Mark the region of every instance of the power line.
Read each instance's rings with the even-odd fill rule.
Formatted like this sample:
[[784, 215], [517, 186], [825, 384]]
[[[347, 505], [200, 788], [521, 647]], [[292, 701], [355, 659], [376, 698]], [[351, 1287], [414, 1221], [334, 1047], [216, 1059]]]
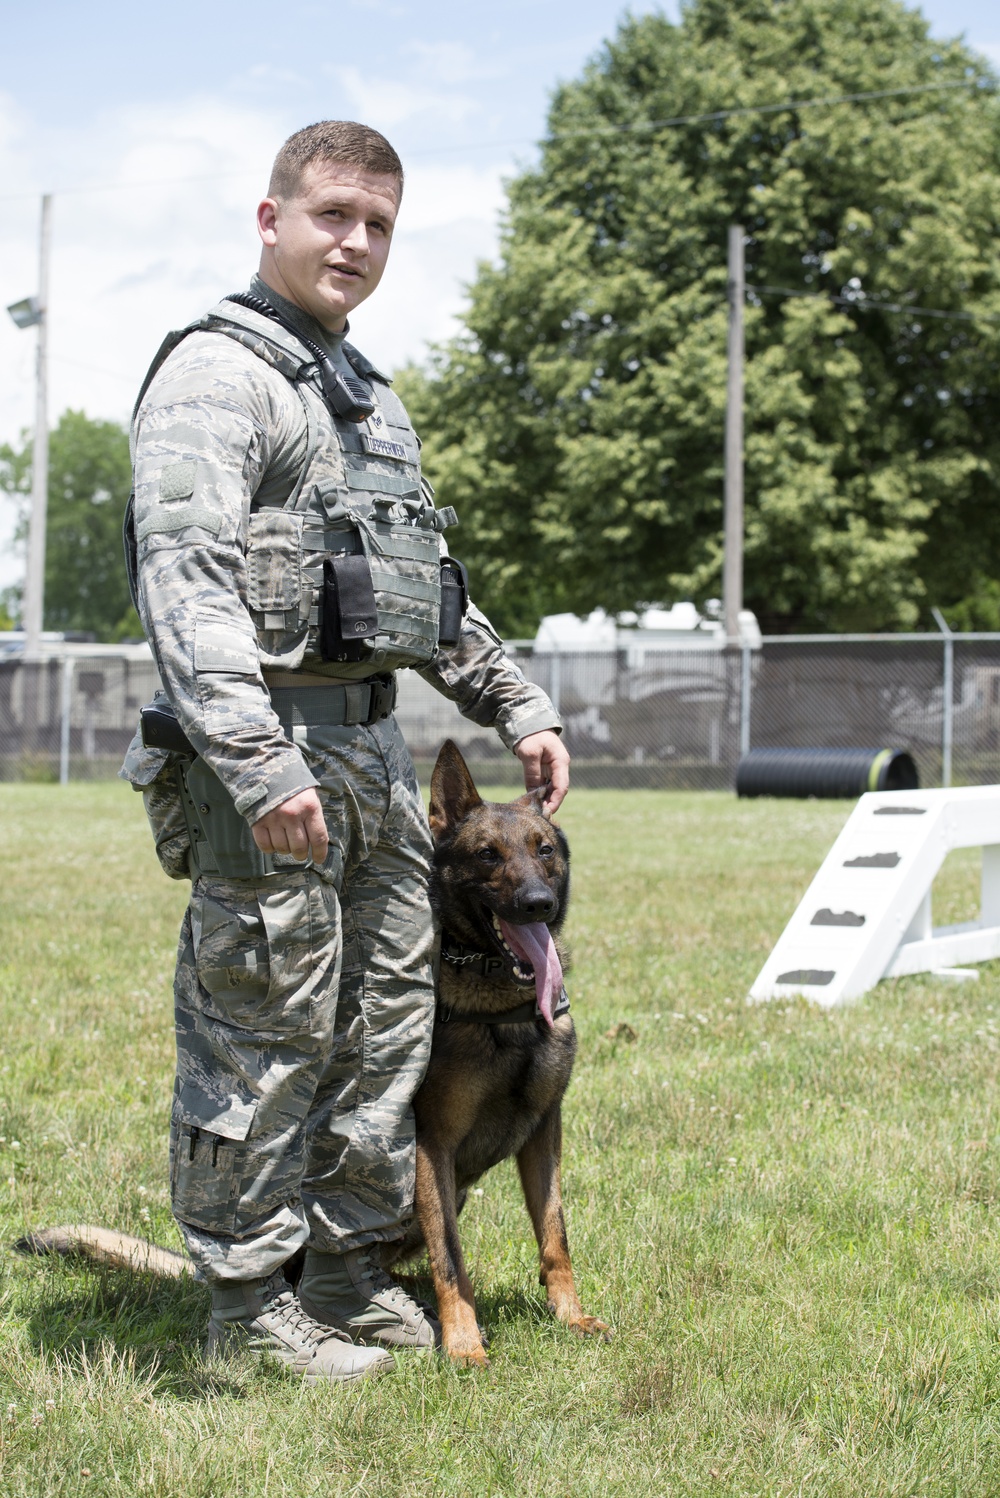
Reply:
[[[179, 176], [100, 184], [88, 184], [59, 188], [53, 195], [61, 197], [70, 195], [133, 190], [137, 188], [215, 181], [262, 175], [257, 169], [244, 169], [239, 171], [211, 173], [188, 176]], [[35, 199], [40, 195], [36, 192], [22, 192], [14, 194], [0, 194], [0, 201]]]
[[995, 86], [978, 79], [964, 79], [943, 82], [809, 99], [785, 101], [781, 103], [730, 107], [712, 112], [673, 117], [655, 121], [630, 123], [617, 126], [599, 126], [554, 132], [546, 139], [559, 139], [587, 135], [608, 135], [631, 132], [645, 132], [725, 119], [731, 117], [752, 114], [767, 114], [795, 110], [961, 88], [977, 88], [984, 92], [996, 92]]
[[747, 285], [746, 293], [762, 296], [777, 296], [821, 300], [863, 311], [879, 311], [899, 314], [905, 313], [928, 317], [979, 322], [1000, 323], [1000, 315], [919, 307], [908, 303], [896, 303], [873, 300], [863, 296], [853, 297], [779, 287]]
[[[733, 106], [713, 111], [648, 121], [636, 121], [615, 125], [595, 125], [550, 132], [540, 143], [590, 136], [600, 137], [635, 133], [639, 134], [756, 114], [768, 114], [959, 89], [975, 89], [983, 93], [995, 93], [997, 86], [979, 77], [806, 99], [790, 100], [769, 104]], [[225, 180], [259, 175], [256, 170], [244, 169], [235, 171], [66, 187], [58, 190], [58, 196], [132, 190], [139, 188]], [[432, 147], [407, 152], [407, 159], [486, 149], [504, 149], [510, 146], [539, 143], [535, 136]], [[0, 201], [13, 201], [38, 197], [38, 192], [0, 194]]]
[[49, 362], [69, 366], [114, 379], [127, 383], [134, 389], [138, 387], [140, 377], [127, 375], [120, 371], [112, 371], [70, 358], [50, 356]]

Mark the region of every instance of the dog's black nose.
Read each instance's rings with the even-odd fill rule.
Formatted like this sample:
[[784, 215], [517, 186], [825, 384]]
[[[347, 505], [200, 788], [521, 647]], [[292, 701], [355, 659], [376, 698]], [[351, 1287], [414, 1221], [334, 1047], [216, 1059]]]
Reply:
[[547, 886], [540, 882], [523, 887], [518, 893], [516, 903], [519, 912], [532, 922], [545, 922], [551, 920], [557, 912], [557, 901]]

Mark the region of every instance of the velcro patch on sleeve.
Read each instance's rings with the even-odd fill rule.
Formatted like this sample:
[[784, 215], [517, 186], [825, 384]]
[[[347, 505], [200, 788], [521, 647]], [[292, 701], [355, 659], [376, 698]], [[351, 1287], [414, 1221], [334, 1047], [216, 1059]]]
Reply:
[[194, 493], [197, 464], [194, 460], [165, 465], [160, 478], [160, 497], [166, 500], [188, 498]]
[[136, 530], [136, 541], [140, 542], [150, 535], [159, 532], [173, 532], [192, 526], [197, 526], [217, 537], [221, 531], [223, 522], [221, 515], [203, 506], [192, 504], [182, 506], [170, 511], [158, 510], [139, 523]]

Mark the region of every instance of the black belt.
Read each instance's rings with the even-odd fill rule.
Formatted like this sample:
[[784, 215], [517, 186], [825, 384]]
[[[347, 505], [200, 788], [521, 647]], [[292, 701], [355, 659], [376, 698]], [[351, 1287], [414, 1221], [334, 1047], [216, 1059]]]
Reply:
[[[271, 688], [270, 693], [272, 705], [285, 729], [297, 726], [366, 726], [388, 717], [393, 710], [396, 698], [396, 677], [390, 673], [343, 685]], [[196, 751], [183, 732], [168, 698], [161, 690], [156, 693], [154, 700], [139, 711], [143, 746], [164, 749], [180, 754], [195, 755]]]
[[283, 726], [367, 726], [388, 717], [393, 710], [396, 699], [396, 682], [394, 674], [384, 674], [353, 683], [324, 686], [301, 686], [275, 687], [270, 689], [271, 703]]

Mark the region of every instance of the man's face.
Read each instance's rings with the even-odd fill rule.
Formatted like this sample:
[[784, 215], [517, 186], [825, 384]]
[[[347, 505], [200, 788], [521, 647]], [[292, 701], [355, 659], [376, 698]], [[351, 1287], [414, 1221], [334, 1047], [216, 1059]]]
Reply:
[[394, 176], [377, 175], [343, 162], [311, 163], [305, 170], [295, 197], [282, 202], [266, 198], [258, 208], [258, 229], [263, 245], [260, 272], [263, 280], [274, 290], [310, 314], [330, 332], [341, 332], [350, 313], [376, 290], [384, 271], [400, 198], [400, 185]]

